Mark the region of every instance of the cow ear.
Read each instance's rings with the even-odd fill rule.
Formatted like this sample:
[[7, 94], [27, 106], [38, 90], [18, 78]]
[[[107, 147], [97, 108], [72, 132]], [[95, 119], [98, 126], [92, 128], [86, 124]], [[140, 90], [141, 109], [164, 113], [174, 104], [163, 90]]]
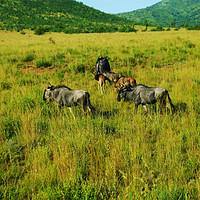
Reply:
[[51, 87], [51, 85], [48, 81], [47, 84], [47, 88]]
[[92, 71], [92, 74], [95, 75], [96, 74], [96, 70], [95, 67]]

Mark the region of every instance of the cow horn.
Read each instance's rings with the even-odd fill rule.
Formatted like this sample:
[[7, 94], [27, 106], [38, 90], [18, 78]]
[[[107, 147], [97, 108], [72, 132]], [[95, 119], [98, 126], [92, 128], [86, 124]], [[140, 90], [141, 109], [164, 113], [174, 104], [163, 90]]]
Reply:
[[92, 71], [92, 74], [95, 75], [96, 70], [95, 67]]
[[51, 86], [51, 85], [48, 81], [47, 84], [47, 88]]

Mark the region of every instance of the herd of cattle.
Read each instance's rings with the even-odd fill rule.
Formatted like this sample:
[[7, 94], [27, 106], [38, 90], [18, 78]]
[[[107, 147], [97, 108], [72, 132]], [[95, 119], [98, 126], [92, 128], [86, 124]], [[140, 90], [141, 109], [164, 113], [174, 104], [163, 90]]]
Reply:
[[[158, 87], [150, 87], [140, 84], [137, 85], [135, 78], [129, 77], [124, 77], [123, 75], [111, 72], [110, 67], [108, 61], [104, 58], [100, 56], [97, 61], [94, 72], [93, 72], [95, 80], [99, 81], [98, 82], [98, 86], [102, 94], [105, 87], [106, 81], [110, 82], [114, 82], [115, 84], [114, 88], [118, 91], [117, 101], [121, 101], [122, 98], [126, 101], [133, 101], [135, 104], [135, 112], [137, 112], [137, 109], [140, 104], [144, 107], [145, 110], [148, 114], [148, 110], [145, 104], [154, 104], [157, 102], [159, 103], [162, 109], [167, 106], [169, 109], [173, 109], [174, 107], [168, 92], [166, 89]], [[91, 104], [89, 97], [90, 97], [89, 93], [85, 91], [81, 90], [73, 90], [66, 86], [62, 85], [54, 86], [49, 83], [44, 92], [43, 96], [43, 100], [56, 101], [60, 110], [64, 106], [68, 107], [75, 120], [75, 117], [70, 107], [80, 105], [84, 111], [85, 117], [87, 114], [87, 109], [90, 111], [90, 117], [95, 109]], [[169, 103], [166, 102], [167, 96]]]

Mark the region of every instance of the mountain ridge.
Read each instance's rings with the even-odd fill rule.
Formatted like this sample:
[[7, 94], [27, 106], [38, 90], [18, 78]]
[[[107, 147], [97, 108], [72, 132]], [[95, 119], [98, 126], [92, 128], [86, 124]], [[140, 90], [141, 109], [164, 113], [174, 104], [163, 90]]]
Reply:
[[47, 0], [0, 0], [0, 29], [7, 30], [17, 30], [30, 29], [35, 30], [37, 27], [42, 26], [47, 30], [55, 32], [60, 32], [62, 31], [67, 33], [74, 32], [110, 32], [119, 30], [122, 25], [130, 26], [134, 23], [132, 22], [114, 15], [104, 13], [91, 7], [89, 7], [80, 2], [73, 0], [53, 0], [55, 1]]
[[156, 25], [158, 24], [164, 26], [169, 26], [172, 21], [176, 26], [180, 26], [188, 24], [191, 25], [196, 25], [200, 24], [200, 0], [162, 0], [162, 1], [155, 4], [146, 8], [133, 11], [129, 12], [116, 14], [116, 16], [122, 17], [127, 19], [130, 20], [135, 21], [138, 23], [143, 23], [146, 19], [152, 25]]

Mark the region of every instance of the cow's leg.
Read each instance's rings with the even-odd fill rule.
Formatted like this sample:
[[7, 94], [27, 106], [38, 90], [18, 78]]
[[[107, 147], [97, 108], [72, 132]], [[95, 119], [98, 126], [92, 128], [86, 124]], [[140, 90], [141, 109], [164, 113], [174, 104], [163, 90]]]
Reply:
[[90, 114], [90, 119], [92, 116], [92, 111], [88, 105], [88, 109]]
[[101, 93], [103, 94], [105, 90], [105, 79], [100, 79], [100, 80]]
[[143, 104], [144, 110], [145, 108], [146, 113], [148, 113], [148, 109], [145, 104]]
[[83, 105], [82, 109], [83, 107], [83, 111], [86, 118], [87, 115], [87, 109], [85, 105]]
[[135, 114], [137, 114], [138, 104], [135, 104]]
[[58, 105], [59, 111], [59, 116], [61, 114], [61, 110], [62, 106], [60, 105]]
[[102, 80], [102, 87], [104, 93], [105, 91], [105, 80]]
[[101, 79], [99, 79], [98, 84], [98, 89], [102, 95], [103, 92], [102, 89]]
[[160, 98], [160, 100], [158, 101], [161, 108], [161, 113], [164, 113], [164, 109], [166, 108], [166, 96], [162, 96], [164, 97]]
[[99, 80], [98, 82], [98, 91], [99, 89]]
[[166, 105], [169, 110], [172, 110], [172, 105], [171, 107], [170, 103], [167, 103]]
[[100, 82], [100, 89], [102, 95], [103, 93], [103, 83], [101, 79], [100, 80], [99, 84]]
[[87, 116], [87, 107], [86, 109], [87, 105], [87, 101], [86, 103], [85, 100], [81, 100], [77, 102], [77, 105], [80, 106], [83, 111], [85, 116]]
[[75, 121], [75, 117], [72, 111], [71, 107], [68, 107], [70, 111], [70, 112], [72, 115]]

